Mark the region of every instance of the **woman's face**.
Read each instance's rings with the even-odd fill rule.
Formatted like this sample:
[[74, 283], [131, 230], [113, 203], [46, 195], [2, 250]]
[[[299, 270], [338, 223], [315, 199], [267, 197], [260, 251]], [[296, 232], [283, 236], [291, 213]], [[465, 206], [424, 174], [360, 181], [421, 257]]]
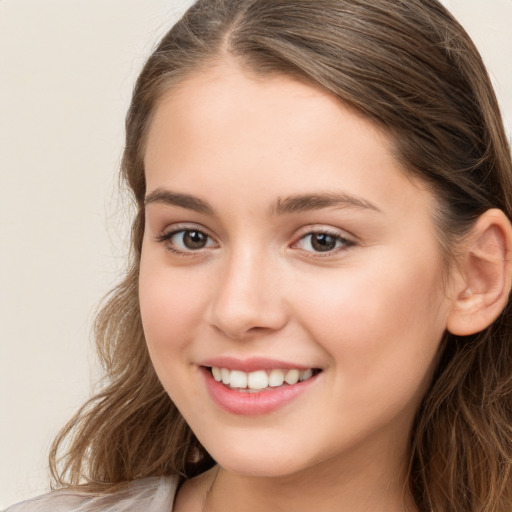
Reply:
[[145, 160], [147, 184], [146, 221], [140, 272], [140, 306], [149, 352], [161, 382], [201, 442], [221, 466], [246, 475], [285, 476], [324, 463], [359, 461], [403, 462], [410, 425], [426, 387], [449, 311], [449, 279], [444, 272], [433, 221], [433, 195], [405, 174], [393, 156], [388, 139], [375, 126], [324, 91], [285, 77], [258, 78], [227, 62], [191, 77], [161, 101], [150, 129]]

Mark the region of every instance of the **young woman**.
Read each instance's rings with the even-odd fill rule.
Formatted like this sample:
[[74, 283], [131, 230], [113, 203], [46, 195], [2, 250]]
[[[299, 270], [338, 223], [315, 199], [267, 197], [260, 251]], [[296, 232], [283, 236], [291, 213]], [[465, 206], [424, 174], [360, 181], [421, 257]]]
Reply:
[[115, 511], [134, 510], [189, 512], [295, 510], [506, 512], [512, 508], [512, 321], [508, 298], [512, 282], [512, 163], [496, 100], [482, 61], [464, 30], [436, 0], [199, 0], [166, 35], [145, 66], [137, 82], [128, 116], [122, 172], [133, 192], [139, 210], [133, 225], [133, 256], [127, 276], [103, 308], [97, 323], [98, 346], [107, 374], [106, 388], [81, 409], [55, 441], [51, 456], [52, 471], [60, 490], [17, 506], [11, 510]]

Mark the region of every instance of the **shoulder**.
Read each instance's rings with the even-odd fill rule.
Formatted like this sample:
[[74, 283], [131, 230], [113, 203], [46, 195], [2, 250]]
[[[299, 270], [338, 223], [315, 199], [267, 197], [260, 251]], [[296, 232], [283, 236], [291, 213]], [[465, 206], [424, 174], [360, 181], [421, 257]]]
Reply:
[[4, 512], [138, 512], [142, 510], [149, 512], [171, 511], [177, 486], [177, 479], [169, 477], [153, 477], [137, 480], [132, 482], [116, 492], [105, 494], [91, 493], [69, 490], [59, 490], [23, 502], [9, 508]]

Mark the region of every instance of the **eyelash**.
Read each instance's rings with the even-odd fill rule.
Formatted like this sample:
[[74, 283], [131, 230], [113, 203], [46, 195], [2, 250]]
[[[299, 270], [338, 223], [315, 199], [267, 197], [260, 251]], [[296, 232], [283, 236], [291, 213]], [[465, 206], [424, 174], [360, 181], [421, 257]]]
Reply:
[[[197, 255], [206, 249], [209, 249], [208, 244], [212, 241], [217, 244], [212, 237], [200, 229], [189, 227], [182, 227], [168, 232], [164, 232], [155, 237], [157, 242], [166, 244], [166, 249], [174, 254], [185, 257], [190, 256]], [[331, 231], [323, 229], [311, 230], [300, 236], [290, 247], [295, 248], [305, 240], [310, 239], [309, 245], [314, 249], [314, 241], [311, 237], [328, 237], [336, 246], [325, 251], [317, 250], [318, 251], [302, 249], [305, 253], [313, 254], [315, 258], [319, 258], [332, 256], [348, 249], [356, 244], [356, 242]], [[194, 233], [198, 234], [205, 238], [206, 246], [195, 249], [188, 248], [186, 249], [177, 249], [176, 244], [171, 242], [172, 238], [182, 233], [182, 237]]]
[[327, 257], [335, 255], [350, 248], [355, 245], [355, 241], [342, 236], [338, 233], [336, 233], [323, 229], [316, 230], [310, 230], [299, 238], [292, 246], [293, 247], [298, 245], [302, 242], [309, 238], [309, 245], [313, 248], [314, 241], [313, 237], [329, 237], [335, 245], [335, 247], [324, 251], [316, 250], [303, 250], [308, 253], [314, 254], [314, 257]]
[[167, 232], [162, 233], [156, 237], [156, 241], [165, 244], [167, 250], [168, 250], [174, 254], [181, 256], [190, 256], [200, 252], [206, 248], [208, 248], [207, 246], [196, 249], [177, 249], [175, 243], [172, 243], [172, 238], [182, 233], [182, 237], [193, 233], [199, 234], [206, 238], [206, 244], [207, 244], [214, 239], [202, 230], [191, 227], [186, 228], [180, 228]]

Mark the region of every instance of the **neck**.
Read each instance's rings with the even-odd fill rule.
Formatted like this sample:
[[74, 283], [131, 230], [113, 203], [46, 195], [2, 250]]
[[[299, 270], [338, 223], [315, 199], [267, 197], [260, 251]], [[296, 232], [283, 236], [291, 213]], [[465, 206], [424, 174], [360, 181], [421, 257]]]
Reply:
[[238, 510], [249, 512], [285, 511], [306, 512], [317, 510], [338, 512], [345, 510], [352, 512], [415, 512], [416, 510], [408, 491], [402, 457], [385, 453], [370, 457], [363, 461], [347, 461], [343, 464], [334, 458], [294, 474], [281, 477], [260, 477], [241, 475], [223, 468], [213, 469], [208, 492], [204, 494], [203, 512], [223, 512]]

